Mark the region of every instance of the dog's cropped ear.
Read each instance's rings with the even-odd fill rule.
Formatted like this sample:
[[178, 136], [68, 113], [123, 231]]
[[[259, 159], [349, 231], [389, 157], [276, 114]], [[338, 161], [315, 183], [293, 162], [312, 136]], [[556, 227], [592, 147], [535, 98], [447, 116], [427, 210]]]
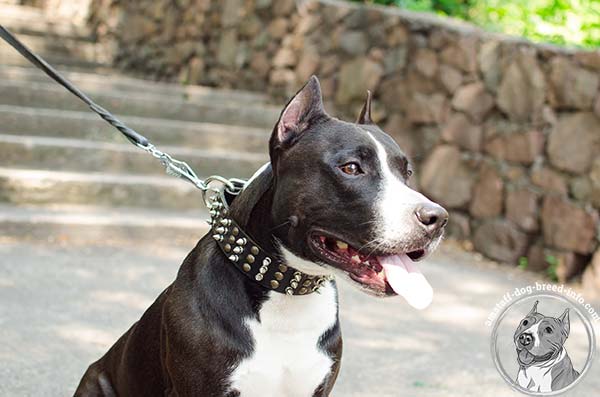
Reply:
[[373, 124], [373, 122], [371, 116], [371, 110], [372, 94], [370, 90], [367, 90], [367, 97], [358, 118], [356, 122], [358, 124]]
[[289, 147], [310, 127], [313, 122], [325, 114], [319, 80], [313, 75], [309, 80], [296, 94], [288, 103], [282, 112], [272, 134], [270, 144], [271, 148], [278, 147]]
[[564, 335], [567, 336], [569, 335], [570, 329], [569, 309], [568, 307], [558, 319], [560, 321]]
[[527, 315], [527, 317], [534, 315], [536, 312], [537, 314], [537, 306], [539, 302], [539, 301], [536, 300], [531, 310]]

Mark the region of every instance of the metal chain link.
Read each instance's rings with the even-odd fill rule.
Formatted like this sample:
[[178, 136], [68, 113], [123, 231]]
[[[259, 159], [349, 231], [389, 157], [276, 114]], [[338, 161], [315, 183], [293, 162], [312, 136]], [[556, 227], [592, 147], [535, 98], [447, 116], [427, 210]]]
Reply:
[[[233, 195], [239, 194], [245, 186], [246, 180], [235, 178], [228, 179], [218, 175], [213, 175], [201, 180], [189, 165], [182, 161], [175, 159], [168, 154], [158, 149], [152, 143], [148, 142], [145, 145], [136, 143], [135, 145], [151, 154], [153, 157], [158, 159], [165, 168], [167, 174], [180, 178], [191, 183], [196, 187], [201, 190], [204, 196], [209, 189], [215, 191], [219, 190], [228, 192]], [[210, 187], [212, 182], [216, 182], [220, 184], [221, 188], [216, 190]]]

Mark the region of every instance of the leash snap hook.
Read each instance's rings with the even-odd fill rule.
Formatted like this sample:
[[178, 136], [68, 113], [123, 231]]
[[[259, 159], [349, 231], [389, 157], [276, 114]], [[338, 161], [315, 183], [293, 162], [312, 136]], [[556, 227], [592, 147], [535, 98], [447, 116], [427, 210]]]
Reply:
[[[203, 200], [207, 208], [211, 211], [218, 211], [222, 209], [221, 207], [226, 206], [227, 202], [225, 196], [225, 191], [230, 183], [226, 178], [214, 175], [206, 178], [203, 182], [205, 188], [201, 190]], [[214, 214], [210, 213], [212, 217]]]

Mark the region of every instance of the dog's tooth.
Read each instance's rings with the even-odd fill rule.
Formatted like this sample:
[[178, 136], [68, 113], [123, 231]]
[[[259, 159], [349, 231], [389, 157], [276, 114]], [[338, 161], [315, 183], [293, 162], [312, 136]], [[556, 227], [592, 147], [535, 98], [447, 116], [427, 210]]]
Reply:
[[336, 244], [339, 249], [343, 250], [347, 250], [348, 248], [348, 244], [342, 241], [338, 240], [336, 240]]
[[355, 263], [360, 263], [361, 261], [359, 256], [358, 255], [354, 255], [351, 257], [351, 261]]

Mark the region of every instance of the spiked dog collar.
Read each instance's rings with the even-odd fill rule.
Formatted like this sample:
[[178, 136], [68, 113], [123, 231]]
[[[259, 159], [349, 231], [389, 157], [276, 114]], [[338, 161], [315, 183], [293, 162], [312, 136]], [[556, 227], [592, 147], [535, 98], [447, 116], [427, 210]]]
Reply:
[[265, 288], [273, 291], [290, 295], [305, 295], [318, 291], [325, 281], [329, 279], [329, 276], [315, 276], [304, 273], [275, 259], [266, 252], [248, 235], [242, 229], [228, 214], [228, 206], [222, 194], [216, 193], [209, 198], [208, 203], [211, 217], [210, 221], [213, 238], [227, 258], [239, 270], [248, 277]]

